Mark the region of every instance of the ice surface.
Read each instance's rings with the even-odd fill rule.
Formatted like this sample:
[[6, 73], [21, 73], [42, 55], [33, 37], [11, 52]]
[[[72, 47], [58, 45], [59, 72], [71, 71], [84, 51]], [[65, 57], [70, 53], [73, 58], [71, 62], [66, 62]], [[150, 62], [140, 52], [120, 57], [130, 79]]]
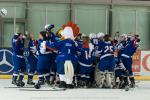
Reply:
[[[3, 88], [6, 87], [10, 87], [14, 85], [11, 85], [11, 80], [5, 79], [0, 79], [0, 100], [150, 100], [150, 81], [141, 81], [138, 83], [137, 84], [138, 86], [134, 89], [132, 89], [128, 91], [126, 91], [118, 89], [71, 89], [64, 91], [20, 91], [19, 89], [15, 88]], [[47, 88], [49, 87], [44, 87], [41, 89]]]

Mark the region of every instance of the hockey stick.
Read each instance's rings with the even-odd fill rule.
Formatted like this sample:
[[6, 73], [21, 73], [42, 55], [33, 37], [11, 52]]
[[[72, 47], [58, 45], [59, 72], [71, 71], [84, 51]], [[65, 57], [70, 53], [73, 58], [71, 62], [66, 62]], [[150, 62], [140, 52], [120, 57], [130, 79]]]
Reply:
[[67, 90], [63, 88], [61, 89], [62, 88], [56, 89], [56, 88], [53, 88], [49, 89], [18, 89], [21, 91], [64, 91]]
[[25, 87], [27, 86], [21, 87], [16, 87], [18, 86], [14, 87], [16, 86], [12, 87], [14, 86], [10, 87], [3, 87], [7, 89], [19, 88], [35, 88], [33, 87]]

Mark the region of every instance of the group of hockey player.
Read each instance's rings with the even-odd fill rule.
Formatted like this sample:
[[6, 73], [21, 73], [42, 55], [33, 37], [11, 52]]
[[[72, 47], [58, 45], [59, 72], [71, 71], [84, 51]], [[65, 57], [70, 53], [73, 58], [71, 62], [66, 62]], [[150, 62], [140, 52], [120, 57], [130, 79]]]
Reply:
[[[28, 75], [28, 79], [27, 84], [32, 85], [38, 89], [43, 85], [47, 83], [49, 85], [57, 84], [59, 88], [73, 88], [77, 87], [81, 88], [85, 87], [90, 88], [98, 88], [96, 87], [105, 88], [135, 88], [135, 82], [132, 70], [132, 57], [138, 48], [138, 44], [140, 41], [138, 34], [136, 34], [133, 36], [130, 34], [123, 34], [116, 39], [112, 39], [109, 34], [99, 33], [92, 33], [88, 35], [79, 33], [79, 27], [72, 22], [68, 22], [66, 26], [65, 24], [57, 33], [53, 33], [52, 30], [54, 27], [54, 25], [46, 25], [45, 30], [40, 32], [38, 40], [35, 40], [33, 34], [28, 34], [24, 35], [21, 33], [15, 33], [12, 40], [13, 57], [14, 69], [12, 80], [12, 84], [16, 85], [21, 87], [25, 85], [23, 79], [26, 72]], [[28, 40], [28, 49], [29, 53], [24, 53], [25, 49], [25, 41]], [[38, 82], [36, 83], [33, 82], [33, 76], [37, 73], [38, 75]], [[96, 69], [99, 70], [97, 75], [95, 75]], [[26, 59], [24, 58], [26, 54]], [[117, 55], [114, 53], [117, 52]], [[27, 64], [29, 65], [27, 68]]]

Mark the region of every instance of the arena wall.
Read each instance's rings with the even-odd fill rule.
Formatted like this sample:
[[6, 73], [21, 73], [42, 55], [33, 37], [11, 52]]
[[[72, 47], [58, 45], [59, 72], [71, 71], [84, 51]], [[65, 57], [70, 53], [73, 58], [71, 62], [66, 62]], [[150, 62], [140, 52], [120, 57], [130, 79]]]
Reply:
[[107, 4], [92, 4], [80, 3], [82, 4], [76, 3], [71, 4], [65, 3], [61, 3], [47, 2], [49, 3], [44, 2], [40, 3], [34, 2], [25, 3], [27, 2], [0, 2], [0, 9], [2, 8], [6, 8], [8, 12], [7, 16], [0, 18], [0, 47], [11, 47], [11, 39], [10, 39], [16, 31], [16, 28], [18, 28], [20, 32], [24, 33], [25, 31], [26, 30], [34, 34], [35, 38], [39, 37], [38, 36], [38, 33], [42, 30], [44, 30], [44, 26], [47, 24], [54, 24], [55, 26], [54, 32], [55, 32], [63, 25], [69, 20], [71, 20], [75, 22], [80, 28], [80, 32], [85, 34], [96, 33], [101, 32], [111, 34], [113, 38], [115, 34], [118, 30], [120, 33], [120, 35], [125, 33], [126, 34], [130, 32], [134, 33], [138, 32], [140, 36], [141, 40], [140, 47], [141, 50], [149, 50], [150, 48], [150, 34], [149, 25], [150, 27], [149, 18], [150, 13], [149, 10], [150, 10], [149, 6], [145, 6], [141, 5], [142, 6], [121, 5], [117, 4], [112, 6]]

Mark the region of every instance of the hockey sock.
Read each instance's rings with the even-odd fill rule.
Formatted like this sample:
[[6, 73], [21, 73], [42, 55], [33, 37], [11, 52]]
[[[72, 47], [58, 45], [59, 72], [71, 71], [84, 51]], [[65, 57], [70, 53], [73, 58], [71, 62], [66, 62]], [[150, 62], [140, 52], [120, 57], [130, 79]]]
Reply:
[[125, 86], [129, 85], [128, 77], [124, 77], [124, 80]]
[[22, 81], [24, 77], [24, 74], [22, 73], [18, 74], [21, 75], [19, 77], [19, 81]]
[[42, 75], [37, 76], [39, 77], [38, 83], [42, 85], [44, 84], [44, 76]]
[[119, 78], [120, 81], [123, 81], [123, 77], [121, 75]]
[[135, 80], [134, 77], [130, 77], [129, 79], [130, 79], [131, 84], [135, 84]]
[[44, 75], [46, 76], [45, 77], [46, 81], [50, 81], [50, 74], [48, 73]]
[[33, 74], [29, 73], [28, 76], [28, 81], [29, 79], [32, 80], [33, 78]]
[[44, 77], [40, 75], [39, 77], [39, 81], [40, 80], [44, 81]]
[[12, 79], [14, 81], [16, 81], [18, 77], [18, 76], [19, 75], [14, 73]]

